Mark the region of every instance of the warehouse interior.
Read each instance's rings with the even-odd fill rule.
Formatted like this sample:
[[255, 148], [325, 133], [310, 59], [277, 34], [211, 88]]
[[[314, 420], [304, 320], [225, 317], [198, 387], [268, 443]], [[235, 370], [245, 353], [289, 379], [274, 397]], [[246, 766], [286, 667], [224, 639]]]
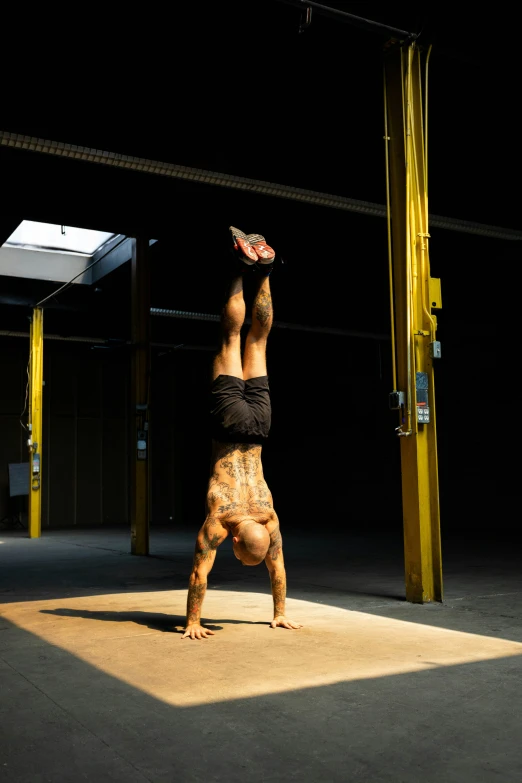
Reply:
[[[478, 45], [489, 31], [484, 21], [441, 9], [385, 11], [377, 3], [327, 3], [352, 19], [269, 0], [263, 3], [178, 8], [168, 29], [150, 17], [130, 53], [115, 40], [101, 60], [80, 61], [66, 35], [49, 46], [36, 38], [23, 44], [35, 62], [44, 60], [47, 91], [37, 79], [26, 85], [24, 106], [11, 105], [0, 124], [2, 188], [0, 220], [0, 649], [0, 770], [6, 781], [69, 780], [234, 780], [519, 781], [518, 710], [522, 633], [516, 461], [518, 387], [514, 381], [522, 230], [510, 175], [520, 164], [513, 103], [514, 46], [507, 33], [502, 62]], [[442, 356], [436, 365], [438, 480], [444, 600], [417, 604], [405, 600], [401, 456], [389, 394], [393, 387], [383, 134], [382, 64], [391, 31], [369, 29], [356, 16], [417, 33], [432, 50], [429, 89], [430, 271], [442, 284], [442, 307], [437, 315]], [[216, 636], [200, 642], [180, 639], [195, 536], [204, 518], [210, 447], [205, 417], [211, 362], [218, 343], [224, 256], [230, 224], [264, 233], [281, 260], [271, 277], [275, 318], [267, 352], [274, 420], [262, 463], [281, 523], [288, 576], [288, 610], [304, 627], [296, 632], [270, 628], [270, 587], [264, 568], [241, 569], [226, 541], [210, 576], [203, 618]], [[131, 550], [132, 443], [132, 253], [135, 240], [145, 243], [150, 279], [149, 555], [138, 556]], [[44, 332], [41, 537], [29, 538], [27, 496], [10, 496], [9, 465], [28, 462], [26, 415], [30, 318], [43, 300]], [[50, 225], [64, 243], [79, 229], [103, 232], [100, 245], [81, 255], [30, 249], [18, 233], [24, 223]], [[34, 150], [34, 139], [108, 153], [178, 168], [176, 177]], [[352, 204], [332, 209], [297, 194], [327, 194]], [[98, 253], [101, 261], [67, 285]], [[268, 186], [284, 186], [286, 195], [269, 195]], [[234, 178], [264, 186], [231, 186]]]

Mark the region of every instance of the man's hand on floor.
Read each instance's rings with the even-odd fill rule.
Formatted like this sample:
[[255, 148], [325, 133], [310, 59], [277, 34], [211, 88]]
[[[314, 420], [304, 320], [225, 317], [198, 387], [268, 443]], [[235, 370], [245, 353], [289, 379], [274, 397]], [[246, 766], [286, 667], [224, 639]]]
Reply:
[[285, 616], [281, 615], [274, 618], [270, 625], [271, 628], [281, 627], [289, 629], [298, 629], [303, 627], [302, 624], [293, 622], [293, 621], [288, 620]]
[[197, 623], [193, 624], [188, 624], [185, 629], [182, 639], [186, 638], [197, 639], [203, 639], [216, 634], [212, 631], [205, 628], [201, 625]]

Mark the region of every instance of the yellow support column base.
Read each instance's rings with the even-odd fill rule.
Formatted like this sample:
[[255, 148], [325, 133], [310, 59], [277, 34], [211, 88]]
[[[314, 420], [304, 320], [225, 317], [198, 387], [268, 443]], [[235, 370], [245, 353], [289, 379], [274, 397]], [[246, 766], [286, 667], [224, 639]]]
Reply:
[[432, 498], [433, 491], [430, 487], [430, 446], [428, 433], [418, 433], [410, 437], [401, 438], [401, 459], [403, 478], [403, 518], [406, 597], [408, 601], [419, 603], [442, 601], [442, 579], [438, 499], [434, 504]]

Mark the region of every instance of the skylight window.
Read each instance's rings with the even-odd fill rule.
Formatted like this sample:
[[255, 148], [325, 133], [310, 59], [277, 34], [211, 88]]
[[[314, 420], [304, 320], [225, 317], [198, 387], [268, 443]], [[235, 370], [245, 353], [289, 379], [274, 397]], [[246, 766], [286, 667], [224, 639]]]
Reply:
[[35, 250], [53, 251], [81, 255], [91, 256], [115, 234], [67, 226], [63, 226], [24, 220], [7, 240], [4, 246]]

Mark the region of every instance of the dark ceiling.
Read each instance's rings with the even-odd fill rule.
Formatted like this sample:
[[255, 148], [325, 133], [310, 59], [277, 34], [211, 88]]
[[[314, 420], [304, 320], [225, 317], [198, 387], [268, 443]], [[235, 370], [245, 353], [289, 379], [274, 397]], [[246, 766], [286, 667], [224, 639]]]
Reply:
[[[276, 0], [177, 3], [164, 13], [139, 8], [139, 15], [82, 18], [33, 14], [29, 28], [11, 44], [12, 67], [4, 88], [0, 130], [382, 203], [385, 199], [382, 76], [382, 51], [390, 35], [335, 21], [313, 12], [311, 25], [299, 34], [300, 9]], [[2, 194], [0, 226], [4, 240], [18, 221], [25, 218], [158, 238], [158, 270], [164, 284], [157, 284], [154, 305], [211, 308], [212, 266], [229, 223], [262, 232], [283, 252], [293, 272], [303, 269], [312, 281], [325, 272], [333, 282], [330, 302], [308, 302], [306, 313], [301, 312], [306, 285], [286, 283], [295, 296], [282, 313], [287, 320], [334, 322], [347, 320], [337, 281], [348, 276], [356, 292], [372, 286], [375, 304], [371, 309], [353, 300], [354, 322], [373, 321], [376, 332], [387, 326], [386, 232], [384, 220], [294, 204], [283, 200], [0, 147]], [[430, 62], [429, 119], [430, 212], [520, 230], [520, 212], [514, 186], [520, 167], [516, 114], [519, 70], [515, 29], [501, 14], [486, 17], [442, 3], [355, 3], [330, 0], [330, 6], [420, 34], [420, 45], [434, 44]], [[455, 306], [470, 268], [458, 275], [470, 258], [512, 262], [521, 245], [433, 231], [432, 264], [435, 276], [455, 276], [445, 298]], [[26, 284], [3, 279], [4, 291]], [[205, 289], [196, 298], [189, 291], [196, 284]], [[375, 284], [376, 267], [382, 272]]]
[[[382, 48], [390, 36], [335, 21], [315, 13], [309, 28], [299, 35], [300, 10], [277, 0], [176, 3], [169, 17], [145, 13], [129, 36], [123, 19], [119, 30], [99, 19], [86, 20], [85, 26], [57, 18], [56, 29], [17, 41], [18, 66], [4, 88], [1, 129], [102, 149], [380, 202], [384, 200], [382, 80]], [[515, 34], [501, 15], [485, 18], [443, 3], [392, 4], [332, 2], [330, 6], [420, 33], [420, 44], [434, 44], [430, 68], [430, 196], [432, 212], [518, 228], [519, 212], [511, 197], [507, 173], [520, 164], [516, 141], [516, 86], [520, 77]], [[193, 211], [195, 202], [221, 202], [226, 195], [202, 188], [104, 170], [88, 171], [86, 165], [45, 161], [3, 149], [1, 159], [4, 197], [22, 212], [82, 213], [84, 220], [104, 221], [150, 211], [152, 223], [175, 225], [172, 202], [185, 214]]]

